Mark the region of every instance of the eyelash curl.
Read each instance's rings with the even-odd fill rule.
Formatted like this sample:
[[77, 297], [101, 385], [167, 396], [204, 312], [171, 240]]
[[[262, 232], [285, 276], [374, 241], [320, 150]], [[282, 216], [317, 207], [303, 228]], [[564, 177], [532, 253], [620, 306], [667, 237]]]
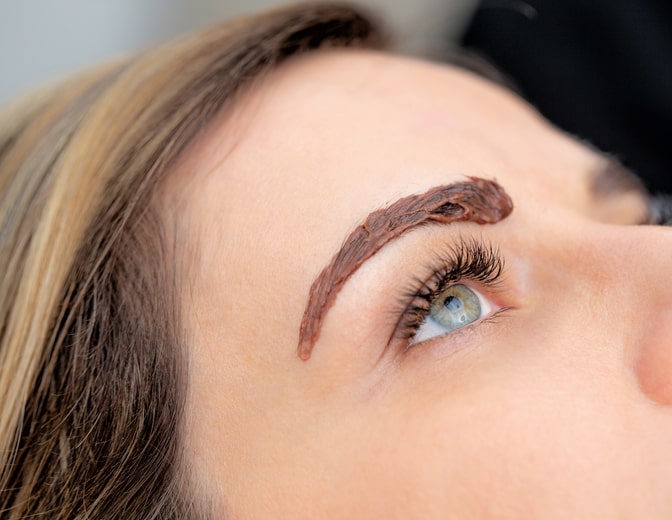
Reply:
[[501, 279], [504, 266], [504, 262], [498, 249], [491, 244], [475, 238], [468, 239], [460, 238], [458, 242], [447, 250], [434, 255], [425, 271], [434, 273], [427, 279], [415, 279], [412, 284], [403, 294], [400, 305], [403, 310], [395, 331], [395, 337], [404, 341], [408, 344], [413, 338], [428, 316], [432, 303], [449, 287], [464, 281], [472, 281], [487, 287], [494, 287]]

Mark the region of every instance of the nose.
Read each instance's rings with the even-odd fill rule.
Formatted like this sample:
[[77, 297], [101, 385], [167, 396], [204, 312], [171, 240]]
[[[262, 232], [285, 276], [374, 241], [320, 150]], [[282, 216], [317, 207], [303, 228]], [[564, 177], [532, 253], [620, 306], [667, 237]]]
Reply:
[[662, 405], [672, 405], [672, 292], [669, 287], [672, 276], [672, 228], [654, 226], [610, 227], [601, 240], [604, 247], [603, 260], [610, 270], [609, 278], [618, 285], [621, 291], [606, 293], [614, 296], [605, 303], [609, 308], [622, 307], [628, 333], [627, 357], [640, 389], [647, 398]]

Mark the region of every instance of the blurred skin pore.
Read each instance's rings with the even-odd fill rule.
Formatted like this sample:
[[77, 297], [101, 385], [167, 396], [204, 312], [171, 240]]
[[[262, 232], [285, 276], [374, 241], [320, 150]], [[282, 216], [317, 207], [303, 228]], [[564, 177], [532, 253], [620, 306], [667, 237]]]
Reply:
[[[550, 126], [533, 109], [502, 89], [458, 69], [373, 52], [348, 50], [314, 53], [282, 66], [204, 133], [178, 164], [169, 189], [185, 208], [181, 219], [196, 253], [188, 274], [185, 306], [190, 336], [190, 381], [186, 442], [195, 477], [218, 508], [236, 518], [672, 518], [672, 408], [666, 375], [671, 374], [672, 296], [665, 281], [672, 270], [672, 230], [636, 225], [646, 218], [643, 196], [632, 192], [594, 198], [589, 189], [591, 175], [605, 159]], [[350, 277], [325, 320], [310, 361], [297, 358], [298, 331], [311, 284], [352, 230], [371, 212], [409, 194], [464, 180], [468, 175], [497, 180], [514, 200], [514, 213], [494, 226], [463, 223], [420, 227], [387, 244]], [[431, 277], [432, 259], [462, 238], [475, 238], [499, 248], [505, 264], [503, 280], [495, 290], [465, 280], [496, 308], [508, 307], [502, 315], [410, 347], [392, 333], [416, 281]]]

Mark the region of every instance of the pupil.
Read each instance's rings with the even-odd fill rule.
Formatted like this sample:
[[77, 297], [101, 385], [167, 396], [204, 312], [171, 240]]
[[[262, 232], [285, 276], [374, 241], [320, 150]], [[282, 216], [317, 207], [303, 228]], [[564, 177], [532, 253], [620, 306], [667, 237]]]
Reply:
[[444, 302], [444, 306], [450, 311], [454, 313], [459, 312], [463, 309], [463, 304], [460, 299], [456, 297], [451, 295], [452, 296], [448, 296]]

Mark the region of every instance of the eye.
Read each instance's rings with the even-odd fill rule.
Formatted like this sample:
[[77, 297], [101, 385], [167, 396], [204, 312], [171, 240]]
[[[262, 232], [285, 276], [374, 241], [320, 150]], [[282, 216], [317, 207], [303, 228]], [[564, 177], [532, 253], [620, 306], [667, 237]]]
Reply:
[[444, 290], [432, 301], [426, 316], [411, 340], [411, 344], [419, 343], [457, 330], [477, 321], [492, 312], [494, 306], [475, 290], [463, 284], [456, 284], [448, 287]]
[[648, 217], [645, 224], [664, 226], [672, 226], [672, 196], [659, 194], [659, 195], [650, 196], [648, 200]]
[[431, 275], [414, 278], [412, 284], [401, 294], [399, 310], [400, 317], [391, 339], [401, 340], [406, 348], [437, 337], [451, 333], [468, 326], [486, 320], [491, 321], [494, 317], [507, 310], [481, 295], [473, 286], [483, 287], [490, 291], [498, 290], [504, 272], [504, 261], [497, 248], [481, 239], [460, 238], [456, 243], [450, 244], [446, 250], [435, 250], [424, 270]]

